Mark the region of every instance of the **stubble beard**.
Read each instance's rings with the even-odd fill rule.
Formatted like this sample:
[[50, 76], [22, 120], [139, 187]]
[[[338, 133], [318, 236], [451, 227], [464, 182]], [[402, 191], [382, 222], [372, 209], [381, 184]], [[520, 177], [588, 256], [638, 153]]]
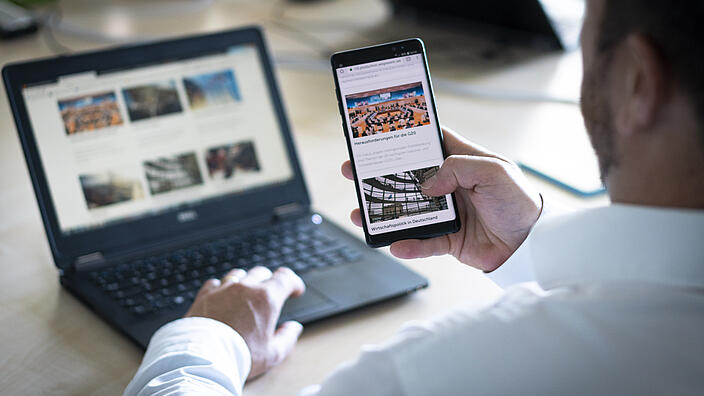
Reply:
[[600, 54], [600, 59], [596, 61], [588, 73], [585, 69], [581, 92], [581, 109], [587, 131], [593, 148], [598, 159], [601, 179], [606, 186], [606, 179], [611, 169], [618, 165], [615, 153], [614, 132], [611, 104], [608, 95], [608, 66], [610, 62], [610, 57], [604, 54]]

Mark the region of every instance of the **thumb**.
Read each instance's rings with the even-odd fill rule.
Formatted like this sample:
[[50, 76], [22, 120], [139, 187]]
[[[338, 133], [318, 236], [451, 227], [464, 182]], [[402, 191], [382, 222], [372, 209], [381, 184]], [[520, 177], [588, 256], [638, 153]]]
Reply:
[[303, 331], [303, 327], [301, 323], [294, 321], [288, 321], [281, 324], [281, 325], [276, 331], [274, 335], [273, 345], [276, 353], [276, 358], [274, 364], [279, 364], [289, 355], [296, 344], [298, 339]]
[[450, 253], [451, 247], [451, 243], [449, 237], [446, 235], [443, 236], [421, 240], [405, 240], [397, 241], [391, 244], [390, 249], [391, 254], [398, 258], [407, 259], [425, 258], [431, 256], [442, 255]]
[[505, 161], [494, 157], [463, 155], [453, 155], [446, 158], [436, 175], [425, 181], [421, 186], [422, 192], [427, 195], [432, 196], [439, 196], [449, 194], [460, 188], [471, 190], [475, 189], [483, 184], [496, 184], [502, 176], [506, 177]]

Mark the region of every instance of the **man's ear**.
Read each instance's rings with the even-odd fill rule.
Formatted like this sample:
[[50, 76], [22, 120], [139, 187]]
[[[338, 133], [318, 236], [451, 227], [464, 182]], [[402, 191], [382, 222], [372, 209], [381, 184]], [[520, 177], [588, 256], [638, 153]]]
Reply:
[[656, 121], [658, 114], [667, 94], [667, 83], [666, 68], [662, 57], [658, 50], [653, 44], [651, 40], [641, 34], [630, 34], [622, 45], [622, 81], [616, 83], [617, 89], [621, 91], [617, 95], [620, 101], [619, 111], [616, 116], [617, 130], [627, 135], [631, 135], [648, 130]]

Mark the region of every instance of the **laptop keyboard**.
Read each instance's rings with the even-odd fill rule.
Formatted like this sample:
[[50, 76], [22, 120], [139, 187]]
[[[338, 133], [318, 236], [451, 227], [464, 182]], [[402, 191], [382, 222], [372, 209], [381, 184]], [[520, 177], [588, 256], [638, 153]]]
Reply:
[[247, 270], [259, 265], [267, 267], [273, 271], [280, 267], [285, 266], [300, 274], [319, 268], [337, 265], [358, 260], [362, 253], [357, 249], [346, 245], [337, 239], [325, 234], [307, 218], [279, 223], [244, 234], [234, 234], [192, 245], [179, 249], [135, 259], [90, 272], [89, 275], [93, 282], [113, 298], [116, 302], [137, 316], [189, 306], [203, 283], [210, 278], [220, 278], [232, 268], [242, 268]]

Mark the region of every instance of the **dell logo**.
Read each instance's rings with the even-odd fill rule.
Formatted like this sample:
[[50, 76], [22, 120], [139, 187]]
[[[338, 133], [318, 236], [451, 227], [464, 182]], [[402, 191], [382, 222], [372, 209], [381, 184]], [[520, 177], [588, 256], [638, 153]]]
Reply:
[[198, 216], [197, 212], [193, 210], [188, 210], [190, 211], [179, 212], [177, 215], [177, 220], [182, 223], [197, 220]]

